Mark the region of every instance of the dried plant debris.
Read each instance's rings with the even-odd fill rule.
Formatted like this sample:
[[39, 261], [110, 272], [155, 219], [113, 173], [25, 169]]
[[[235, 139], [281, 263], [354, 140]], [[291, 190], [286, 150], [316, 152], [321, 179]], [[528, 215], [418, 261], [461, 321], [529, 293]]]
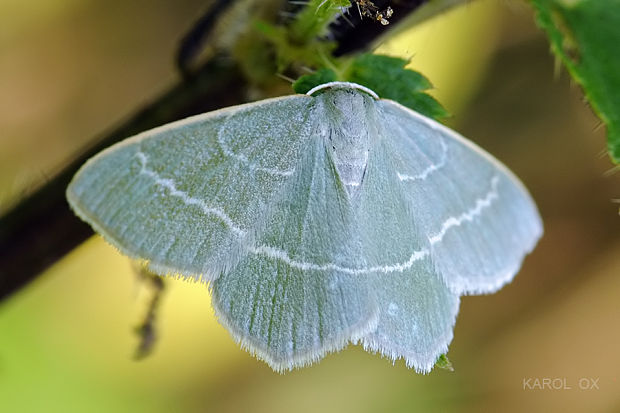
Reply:
[[351, 3], [356, 5], [360, 16], [370, 18], [379, 22], [383, 25], [389, 25], [389, 19], [393, 14], [393, 9], [389, 6], [382, 10], [378, 7], [371, 1], [367, 0], [351, 0]]

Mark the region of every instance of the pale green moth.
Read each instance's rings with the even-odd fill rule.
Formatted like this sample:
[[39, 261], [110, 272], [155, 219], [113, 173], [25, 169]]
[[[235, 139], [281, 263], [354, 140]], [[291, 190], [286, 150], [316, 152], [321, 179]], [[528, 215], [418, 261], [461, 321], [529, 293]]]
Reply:
[[523, 185], [507, 168], [472, 143], [442, 125], [392, 101], [378, 98], [370, 89], [352, 83], [334, 82], [318, 86], [305, 95], [286, 96], [224, 109], [182, 120], [139, 134], [103, 151], [81, 167], [66, 192], [74, 212], [127, 256], [147, 261], [149, 269], [162, 275], [173, 274], [209, 283], [215, 313], [237, 342], [279, 372], [307, 365], [353, 341], [394, 360], [401, 358], [418, 372], [429, 372], [440, 354], [447, 352], [459, 306], [459, 295], [494, 292], [510, 281], [543, 232], [537, 208]]

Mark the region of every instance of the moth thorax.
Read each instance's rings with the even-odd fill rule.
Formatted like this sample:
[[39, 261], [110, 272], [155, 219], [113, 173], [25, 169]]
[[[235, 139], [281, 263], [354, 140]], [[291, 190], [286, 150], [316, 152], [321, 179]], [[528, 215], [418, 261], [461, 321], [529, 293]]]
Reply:
[[335, 133], [332, 136], [332, 141], [333, 159], [341, 180], [344, 185], [350, 190], [360, 186], [362, 182], [368, 159], [368, 153], [367, 136], [348, 136], [343, 134]]
[[372, 98], [360, 93], [342, 93], [335, 96], [335, 104], [339, 111], [335, 124], [331, 127], [330, 140], [331, 148], [333, 152], [333, 159], [342, 182], [350, 193], [361, 185], [369, 156], [369, 133], [367, 111], [369, 107], [368, 103], [372, 103]]
[[356, 90], [341, 89], [327, 92], [317, 97], [320, 103], [318, 115], [324, 120], [324, 129], [325, 143], [339, 174], [340, 179], [350, 194], [361, 185], [369, 156], [370, 138], [370, 133], [373, 129], [369, 127], [369, 120], [374, 118], [374, 100], [371, 96]]

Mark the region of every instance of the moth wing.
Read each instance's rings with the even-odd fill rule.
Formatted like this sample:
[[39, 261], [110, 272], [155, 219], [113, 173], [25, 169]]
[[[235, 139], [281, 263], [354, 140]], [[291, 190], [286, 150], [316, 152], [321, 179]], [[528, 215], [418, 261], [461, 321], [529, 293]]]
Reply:
[[326, 353], [339, 350], [351, 340], [355, 341], [376, 326], [376, 307], [369, 293], [366, 278], [355, 271], [360, 265], [361, 246], [346, 191], [339, 179], [323, 137], [314, 136], [303, 150], [303, 158], [280, 198], [269, 208], [271, 212], [248, 254], [234, 269], [212, 283], [212, 304], [219, 319], [229, 330], [241, 345], [265, 361], [277, 372], [307, 365], [322, 358]]
[[434, 267], [426, 239], [417, 226], [415, 211], [411, 210], [408, 195], [403, 192], [396, 174], [393, 161], [396, 155], [385, 139], [379, 136], [378, 144], [371, 149], [363, 182], [359, 194], [357, 218], [363, 233], [363, 254], [369, 270], [368, 278], [370, 287], [379, 309], [377, 327], [361, 339], [365, 349], [378, 352], [393, 360], [403, 358], [408, 366], [419, 372], [429, 372], [439, 356], [446, 351], [453, 337], [453, 329], [459, 306], [459, 297], [449, 289]]
[[396, 155], [393, 161], [400, 186], [416, 218], [416, 224], [428, 243], [434, 265], [449, 287], [457, 294], [488, 293], [496, 291], [512, 279], [520, 267], [525, 255], [531, 251], [542, 234], [542, 223], [535, 204], [523, 185], [505, 166], [471, 142], [447, 128], [392, 101], [384, 100], [378, 102], [382, 109], [384, 132]]
[[196, 116], [145, 132], [112, 146], [91, 159], [79, 170], [67, 190], [67, 198], [74, 211], [127, 256], [147, 261], [152, 271], [161, 274], [174, 273], [204, 281], [212, 280], [234, 265], [243, 253], [242, 245], [272, 198], [293, 174], [299, 157], [299, 148], [308, 137], [314, 122], [308, 118], [312, 99], [305, 96], [289, 96], [225, 109]]

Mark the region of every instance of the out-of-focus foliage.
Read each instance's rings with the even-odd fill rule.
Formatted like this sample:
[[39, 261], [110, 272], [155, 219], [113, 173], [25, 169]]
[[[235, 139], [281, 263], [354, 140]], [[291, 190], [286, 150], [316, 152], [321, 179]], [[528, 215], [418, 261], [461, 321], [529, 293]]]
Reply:
[[573, 78], [582, 86], [589, 103], [607, 127], [609, 153], [614, 162], [620, 162], [620, 8], [620, 0], [532, 0], [537, 12], [537, 22], [548, 34], [553, 50], [565, 64]]

